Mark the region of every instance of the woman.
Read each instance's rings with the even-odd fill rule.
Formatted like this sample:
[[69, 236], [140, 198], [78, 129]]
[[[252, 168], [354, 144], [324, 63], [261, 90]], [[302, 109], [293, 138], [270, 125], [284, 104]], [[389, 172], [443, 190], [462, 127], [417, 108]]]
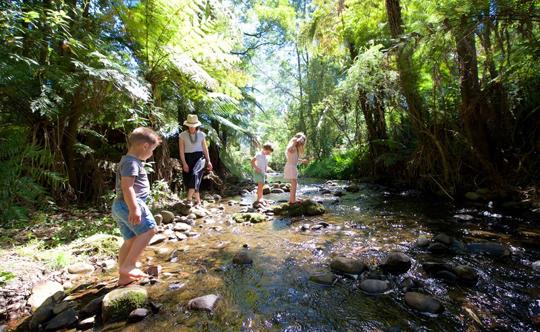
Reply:
[[207, 146], [205, 138], [207, 135], [198, 129], [201, 125], [196, 114], [189, 114], [186, 120], [183, 124], [188, 128], [179, 135], [179, 143], [180, 155], [183, 171], [183, 179], [188, 191], [187, 194], [187, 199], [190, 203], [195, 195], [196, 205], [201, 203], [199, 191], [205, 165], [206, 164], [209, 171], [212, 171], [212, 164], [210, 160]]
[[291, 181], [291, 185], [289, 203], [292, 204], [296, 203], [296, 199], [297, 183], [298, 173], [297, 166], [299, 162], [303, 163], [307, 163], [308, 161], [304, 159], [300, 160], [300, 156], [304, 154], [304, 148], [306, 141], [306, 136], [302, 133], [297, 133], [289, 142], [286, 151], [286, 157], [287, 161], [285, 165], [284, 172], [284, 178]]

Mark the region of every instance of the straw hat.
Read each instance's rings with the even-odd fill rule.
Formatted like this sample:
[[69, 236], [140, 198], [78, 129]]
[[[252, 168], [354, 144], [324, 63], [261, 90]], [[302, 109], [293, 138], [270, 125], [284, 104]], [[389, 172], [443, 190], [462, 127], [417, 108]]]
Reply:
[[186, 121], [184, 121], [183, 125], [190, 127], [198, 127], [202, 125], [202, 124], [198, 119], [197, 115], [193, 114], [189, 114]]

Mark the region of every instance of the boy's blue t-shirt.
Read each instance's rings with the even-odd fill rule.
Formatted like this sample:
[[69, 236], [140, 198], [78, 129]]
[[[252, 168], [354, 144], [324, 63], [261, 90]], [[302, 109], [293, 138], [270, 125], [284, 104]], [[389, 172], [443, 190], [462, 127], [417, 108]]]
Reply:
[[116, 197], [120, 200], [124, 200], [123, 194], [121, 186], [121, 177], [124, 176], [124, 177], [129, 176], [135, 177], [134, 184], [134, 189], [137, 197], [145, 201], [150, 193], [150, 186], [147, 173], [143, 166], [143, 164], [141, 160], [131, 155], [124, 155], [121, 159], [118, 165], [116, 175]]

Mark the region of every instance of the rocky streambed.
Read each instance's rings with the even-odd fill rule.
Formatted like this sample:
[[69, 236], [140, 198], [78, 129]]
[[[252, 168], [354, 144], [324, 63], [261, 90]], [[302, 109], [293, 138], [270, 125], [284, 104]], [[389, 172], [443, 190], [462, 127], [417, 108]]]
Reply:
[[271, 185], [267, 197], [275, 202], [272, 207], [251, 205], [251, 192], [231, 200], [211, 195], [203, 207], [193, 208], [180, 201], [159, 212], [160, 229], [141, 259], [141, 265], [154, 275], [133, 287], [115, 288], [115, 270], [97, 270], [81, 265], [87, 278], [70, 288], [49, 284], [33, 315], [18, 325], [21, 332], [30, 329], [121, 330], [128, 326], [130, 331], [189, 330], [212, 330], [343, 331], [403, 330], [464, 331], [499, 330], [532, 331], [538, 328], [540, 311], [540, 248], [540, 229], [534, 215], [516, 215], [493, 209], [489, 202], [472, 205], [455, 206], [425, 197], [413, 191], [393, 191], [375, 184], [314, 183], [301, 185], [301, 195], [307, 199], [302, 205], [289, 206], [279, 202], [287, 199], [287, 186], [279, 184]]

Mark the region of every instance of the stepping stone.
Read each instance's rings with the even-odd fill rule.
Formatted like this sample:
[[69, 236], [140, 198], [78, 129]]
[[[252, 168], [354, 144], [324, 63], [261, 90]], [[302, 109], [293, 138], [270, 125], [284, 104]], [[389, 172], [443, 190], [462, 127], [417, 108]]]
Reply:
[[202, 310], [206, 311], [211, 312], [216, 304], [220, 297], [214, 294], [211, 294], [195, 298], [189, 301], [187, 306], [191, 309], [198, 310]]

